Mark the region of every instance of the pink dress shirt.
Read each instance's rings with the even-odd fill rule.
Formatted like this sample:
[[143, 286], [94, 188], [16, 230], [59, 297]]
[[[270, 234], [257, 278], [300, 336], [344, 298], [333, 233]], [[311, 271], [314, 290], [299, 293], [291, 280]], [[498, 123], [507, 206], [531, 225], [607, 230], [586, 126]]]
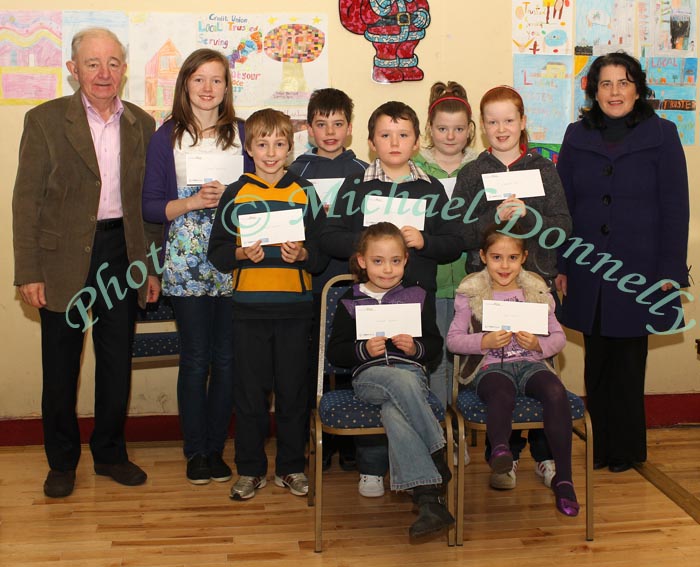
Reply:
[[123, 217], [120, 188], [120, 118], [124, 109], [121, 100], [117, 97], [114, 102], [115, 110], [108, 120], [104, 121], [98, 111], [93, 107], [83, 94], [82, 101], [86, 111], [89, 126], [98, 163], [101, 179], [101, 188], [99, 206], [97, 216], [98, 220], [119, 218]]

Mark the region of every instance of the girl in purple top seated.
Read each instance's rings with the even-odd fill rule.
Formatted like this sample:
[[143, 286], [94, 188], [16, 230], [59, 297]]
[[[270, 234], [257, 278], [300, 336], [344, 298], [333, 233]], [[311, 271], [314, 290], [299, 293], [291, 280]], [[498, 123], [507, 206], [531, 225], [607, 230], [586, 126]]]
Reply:
[[[547, 361], [564, 348], [566, 338], [554, 314], [554, 301], [544, 280], [536, 274], [521, 269], [527, 257], [524, 240], [518, 226], [492, 225], [484, 232], [479, 256], [487, 268], [464, 278], [457, 290], [455, 302], [455, 316], [447, 336], [448, 349], [454, 353], [470, 355], [462, 375], [487, 406], [487, 435], [492, 447], [489, 463], [495, 473], [504, 473], [512, 469], [513, 457], [508, 444], [516, 395], [526, 395], [543, 403], [544, 428], [556, 465], [556, 473], [551, 485], [555, 494], [557, 510], [568, 516], [577, 516], [579, 509], [572, 481], [571, 466], [571, 436], [572, 420], [565, 388]], [[482, 332], [483, 300], [493, 300], [541, 303], [549, 305], [548, 336], [539, 336], [523, 331], [511, 332], [505, 330]]]
[[[333, 365], [352, 369], [354, 390], [357, 397], [370, 404], [381, 406], [381, 418], [388, 440], [392, 490], [413, 490], [413, 500], [419, 508], [419, 516], [408, 531], [411, 537], [419, 537], [444, 530], [455, 522], [444, 503], [445, 488], [451, 477], [445, 458], [445, 439], [441, 428], [427, 400], [429, 392], [427, 375], [423, 365], [441, 353], [443, 342], [436, 324], [434, 302], [426, 300], [426, 290], [414, 285], [403, 286], [404, 268], [408, 259], [408, 249], [400, 230], [391, 223], [381, 222], [367, 228], [360, 238], [356, 254], [351, 259], [351, 268], [358, 282], [344, 296], [338, 305], [326, 355]], [[403, 333], [392, 336], [375, 336], [366, 340], [357, 340], [356, 309], [359, 305], [419, 304], [421, 312], [421, 332], [419, 338]]]

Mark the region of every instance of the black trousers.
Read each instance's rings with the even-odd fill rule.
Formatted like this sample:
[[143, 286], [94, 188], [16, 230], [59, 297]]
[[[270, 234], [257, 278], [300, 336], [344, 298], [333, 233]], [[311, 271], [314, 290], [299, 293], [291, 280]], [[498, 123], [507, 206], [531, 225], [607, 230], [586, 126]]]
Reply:
[[277, 450], [275, 471], [279, 476], [304, 471], [305, 460], [306, 423], [309, 415], [308, 392], [308, 345], [312, 319], [234, 319], [234, 358], [235, 362], [234, 403], [236, 417], [235, 438], [235, 460], [238, 474], [249, 476], [259, 476], [267, 474], [267, 458], [263, 447], [269, 432], [268, 395], [273, 390], [275, 394], [275, 418], [277, 430]]
[[[131, 382], [131, 357], [137, 299], [137, 293], [126, 284], [128, 261], [123, 227], [96, 232], [89, 273], [85, 286], [94, 292], [95, 299], [90, 311], [94, 324], [91, 328], [95, 354], [95, 401], [94, 405], [95, 425], [89, 440], [94, 462], [102, 464], [120, 463], [127, 460], [124, 432]], [[76, 411], [77, 393], [81, 359], [85, 339], [84, 320], [77, 307], [73, 307], [66, 313], [41, 309], [43, 385], [42, 398], [42, 416], [45, 449], [50, 468], [62, 471], [75, 470], [81, 454], [80, 436]], [[88, 294], [83, 294], [85, 307], [89, 304]], [[78, 327], [69, 326], [67, 319]]]
[[587, 406], [592, 422], [595, 460], [614, 464], [644, 462], [647, 456], [644, 394], [646, 362], [648, 349], [648, 337], [608, 337], [600, 334], [600, 318], [598, 312], [592, 335], [584, 335], [585, 353], [585, 366], [584, 377], [587, 399]]

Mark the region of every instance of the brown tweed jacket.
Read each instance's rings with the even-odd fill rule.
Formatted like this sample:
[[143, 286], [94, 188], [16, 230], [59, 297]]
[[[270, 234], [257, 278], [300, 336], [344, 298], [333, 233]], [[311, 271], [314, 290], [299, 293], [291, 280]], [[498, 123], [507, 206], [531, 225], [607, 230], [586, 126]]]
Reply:
[[[13, 235], [15, 266], [14, 285], [38, 282], [45, 282], [47, 306], [50, 311], [64, 311], [72, 297], [85, 286], [91, 258], [100, 193], [101, 177], [84, 107], [79, 90], [73, 95], [49, 101], [26, 113], [19, 154], [19, 163], [13, 197]], [[141, 194], [147, 144], [154, 130], [154, 121], [145, 111], [123, 100], [124, 110], [120, 122], [121, 152], [121, 192], [127, 251], [130, 263], [138, 260], [150, 267], [148, 272], [155, 273], [145, 257], [151, 241], [160, 246], [160, 226], [144, 225], [141, 212]], [[139, 303], [144, 307], [147, 285], [139, 288]], [[134, 272], [134, 280], [139, 281], [138, 272]]]

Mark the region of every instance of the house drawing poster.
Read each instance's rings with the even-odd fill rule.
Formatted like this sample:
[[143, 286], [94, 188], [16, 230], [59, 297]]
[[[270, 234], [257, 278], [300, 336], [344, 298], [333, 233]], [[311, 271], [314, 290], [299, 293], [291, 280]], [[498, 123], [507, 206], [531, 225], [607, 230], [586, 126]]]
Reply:
[[572, 3], [568, 0], [512, 0], [512, 49], [514, 54], [572, 54], [573, 15], [574, 16]]
[[514, 71], [513, 86], [523, 97], [527, 118], [528, 132], [533, 143], [561, 143], [566, 128], [572, 120], [572, 57], [555, 55], [547, 56], [513, 55]]
[[293, 118], [305, 118], [308, 99], [312, 90], [328, 86], [328, 59], [325, 47], [328, 20], [324, 14], [244, 14], [227, 12], [200, 14], [152, 13], [132, 14], [130, 18], [130, 42], [133, 46], [130, 61], [131, 100], [161, 119], [171, 108], [175, 82], [182, 62], [194, 49], [207, 48], [219, 50], [228, 58], [236, 112], [244, 117], [263, 106], [270, 106], [283, 110]]
[[647, 75], [647, 83], [654, 93], [650, 100], [659, 116], [675, 123], [682, 143], [687, 146], [695, 143], [697, 69], [697, 58], [676, 58], [656, 57], [654, 58], [642, 58], [641, 63]]
[[634, 53], [635, 5], [635, 0], [577, 0], [576, 4], [575, 41], [574, 54], [588, 56], [598, 56], [614, 51], [623, 50], [629, 53]]
[[62, 15], [60, 11], [0, 11], [0, 104], [34, 105], [57, 97], [62, 94], [61, 82], [63, 69], [62, 50]]
[[637, 4], [638, 10], [638, 30], [640, 53], [641, 57], [695, 57], [697, 50], [696, 0], [639, 0]]
[[244, 117], [263, 105], [279, 108], [295, 119], [305, 119], [308, 99], [313, 90], [328, 86], [328, 59], [326, 46], [328, 22], [326, 14], [309, 13], [269, 14], [207, 13], [132, 13], [113, 11], [1, 12], [5, 33], [0, 48], [0, 90], [0, 104], [35, 104], [73, 92], [77, 86], [64, 65], [71, 57], [70, 39], [82, 28], [97, 26], [111, 29], [127, 48], [128, 66], [123, 97], [144, 107], [161, 121], [171, 110], [175, 81], [182, 62], [195, 48], [208, 47], [221, 51], [228, 59], [237, 111]]

